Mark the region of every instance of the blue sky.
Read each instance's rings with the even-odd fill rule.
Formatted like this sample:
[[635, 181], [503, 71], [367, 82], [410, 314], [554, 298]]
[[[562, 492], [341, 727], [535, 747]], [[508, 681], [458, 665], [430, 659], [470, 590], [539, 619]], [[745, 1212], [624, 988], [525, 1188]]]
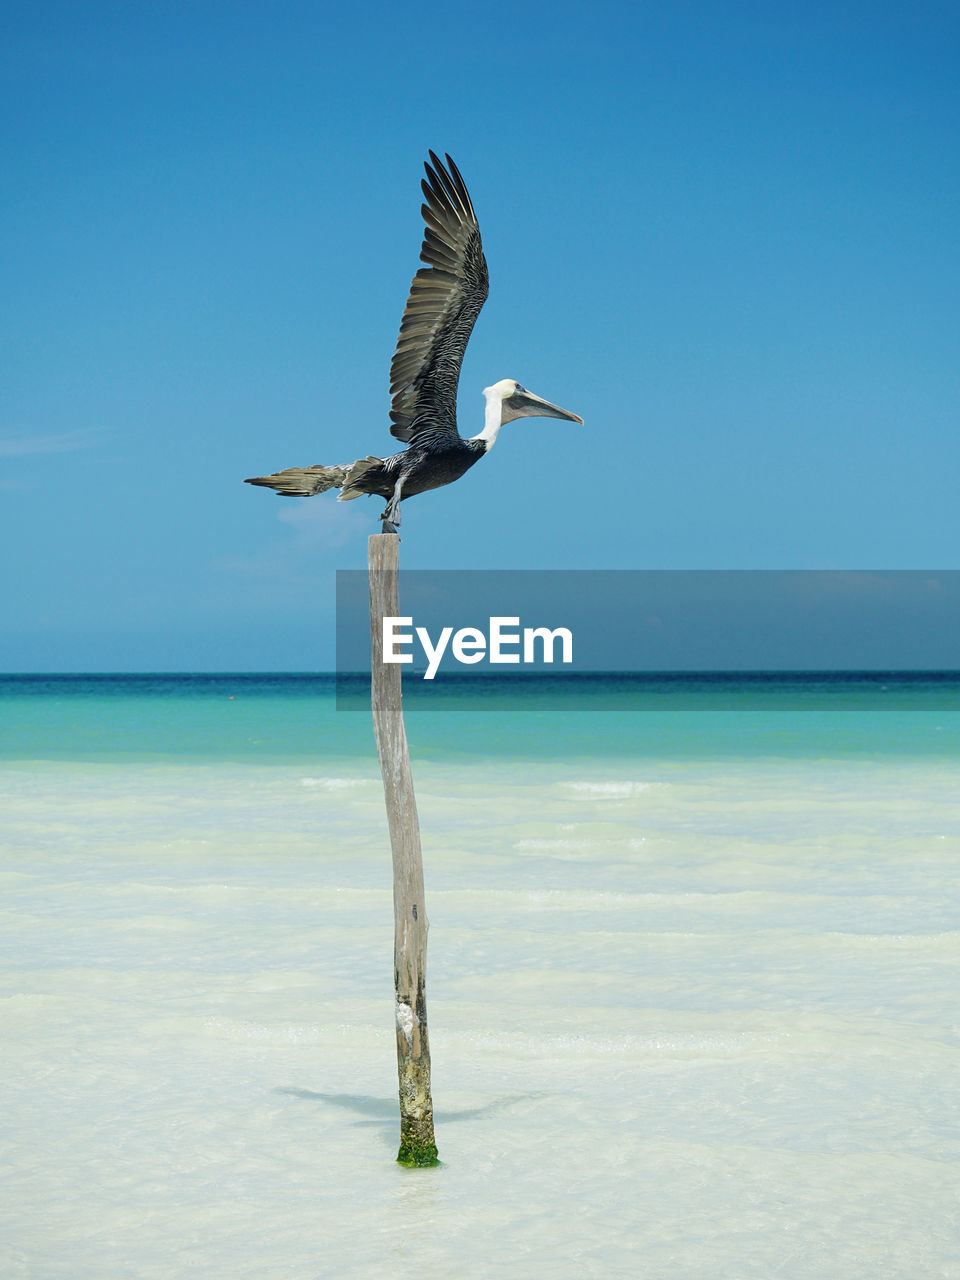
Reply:
[[484, 236], [492, 285], [460, 378], [460, 429], [480, 430], [483, 386], [508, 376], [585, 417], [585, 426], [532, 418], [506, 426], [493, 453], [458, 483], [406, 505], [401, 559], [408, 568], [958, 568], [958, 67], [960, 12], [953, 3], [434, 4], [178, 3], [13, 3], [6, 4], [0, 76], [4, 121], [0, 509], [7, 615], [0, 637], [0, 670], [302, 670], [333, 666], [334, 569], [363, 567], [377, 501], [286, 500], [239, 482], [272, 469], [393, 451], [387, 428], [389, 362], [421, 235], [419, 179], [427, 147], [452, 153], [469, 184]]

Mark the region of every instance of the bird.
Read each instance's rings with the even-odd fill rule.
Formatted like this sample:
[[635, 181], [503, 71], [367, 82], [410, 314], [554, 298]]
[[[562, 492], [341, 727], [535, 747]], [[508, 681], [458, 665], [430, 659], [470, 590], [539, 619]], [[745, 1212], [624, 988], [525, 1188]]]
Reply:
[[340, 502], [367, 494], [388, 500], [380, 519], [383, 533], [397, 534], [401, 523], [401, 503], [416, 495], [454, 482], [491, 450], [504, 423], [524, 417], [548, 417], [583, 424], [583, 418], [534, 394], [513, 378], [502, 379], [484, 389], [485, 406], [484, 425], [479, 434], [465, 439], [458, 431], [456, 409], [460, 370], [468, 340], [488, 293], [488, 271], [475, 211], [460, 171], [448, 153], [443, 163], [431, 149], [421, 185], [425, 201], [421, 210], [426, 225], [419, 259], [426, 265], [418, 269], [412, 281], [390, 370], [390, 433], [407, 447], [387, 457], [366, 456], [349, 464], [294, 467], [268, 475], [249, 478], [244, 483], [272, 488], [279, 496], [307, 497], [338, 487]]

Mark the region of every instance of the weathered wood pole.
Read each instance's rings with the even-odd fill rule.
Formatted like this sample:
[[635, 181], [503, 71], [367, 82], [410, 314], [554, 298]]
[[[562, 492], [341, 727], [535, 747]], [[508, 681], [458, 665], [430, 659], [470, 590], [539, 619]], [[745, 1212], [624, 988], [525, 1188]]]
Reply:
[[373, 722], [383, 783], [392, 850], [395, 928], [394, 957], [401, 1140], [397, 1161], [410, 1166], [437, 1165], [438, 1157], [434, 1133], [425, 989], [428, 922], [425, 906], [420, 834], [402, 706], [400, 665], [383, 663], [383, 618], [399, 616], [398, 573], [399, 538], [395, 533], [369, 536], [368, 561], [372, 663], [371, 680]]

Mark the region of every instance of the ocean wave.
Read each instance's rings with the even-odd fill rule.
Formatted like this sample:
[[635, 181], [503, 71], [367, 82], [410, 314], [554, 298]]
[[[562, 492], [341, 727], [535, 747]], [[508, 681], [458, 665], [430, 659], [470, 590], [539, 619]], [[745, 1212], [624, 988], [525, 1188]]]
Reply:
[[513, 847], [518, 850], [581, 850], [591, 846], [594, 842], [582, 840], [559, 838], [552, 839], [546, 838], [540, 839], [530, 838], [516, 841]]
[[300, 784], [305, 787], [315, 787], [327, 790], [333, 791], [368, 785], [369, 779], [327, 778], [304, 777], [300, 779]]
[[600, 1057], [623, 1055], [655, 1056], [664, 1055], [692, 1058], [736, 1057], [770, 1049], [781, 1041], [782, 1036], [774, 1033], [735, 1032], [701, 1035], [680, 1033], [611, 1035], [583, 1033], [553, 1034], [522, 1034], [507, 1032], [464, 1031], [452, 1034], [452, 1038], [484, 1050], [523, 1056], [550, 1055]]
[[602, 781], [598, 782], [582, 781], [575, 781], [562, 784], [565, 788], [575, 793], [589, 796], [600, 799], [621, 799], [636, 795], [652, 788], [657, 784], [647, 782], [631, 781]]
[[211, 1017], [204, 1020], [203, 1026], [206, 1033], [232, 1042], [252, 1042], [270, 1045], [306, 1045], [319, 1043], [324, 1035], [320, 1027], [302, 1024], [282, 1024], [270, 1025], [219, 1017]]

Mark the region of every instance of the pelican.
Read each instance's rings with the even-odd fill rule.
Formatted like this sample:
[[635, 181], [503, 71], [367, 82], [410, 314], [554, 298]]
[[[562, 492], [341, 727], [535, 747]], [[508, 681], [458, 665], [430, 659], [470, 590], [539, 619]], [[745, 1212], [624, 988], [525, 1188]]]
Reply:
[[488, 292], [488, 273], [475, 212], [462, 176], [448, 153], [443, 164], [432, 150], [422, 187], [425, 199], [421, 212], [426, 223], [420, 258], [425, 264], [413, 279], [391, 365], [390, 380], [392, 435], [406, 444], [406, 449], [384, 458], [368, 456], [350, 464], [291, 468], [244, 482], [273, 489], [281, 496], [305, 497], [339, 487], [339, 501], [351, 500], [365, 493], [388, 500], [381, 518], [383, 533], [396, 533], [401, 523], [400, 504], [414, 495], [455, 482], [492, 448], [504, 423], [531, 416], [556, 418], [582, 424], [582, 418], [535, 395], [514, 379], [503, 379], [486, 388], [484, 426], [478, 435], [465, 439], [458, 431], [456, 413], [458, 380], [466, 345]]

